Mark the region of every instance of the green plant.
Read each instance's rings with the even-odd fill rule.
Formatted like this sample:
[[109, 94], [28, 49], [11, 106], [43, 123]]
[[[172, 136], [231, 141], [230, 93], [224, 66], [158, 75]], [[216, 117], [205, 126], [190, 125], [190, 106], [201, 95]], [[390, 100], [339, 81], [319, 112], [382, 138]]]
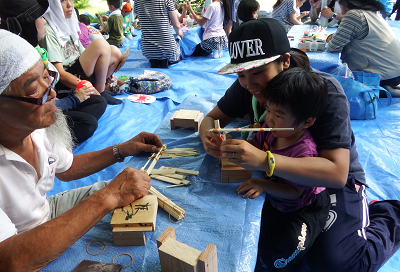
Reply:
[[76, 9], [81, 9], [89, 7], [89, 0], [75, 0], [74, 3], [74, 7], [78, 8]]

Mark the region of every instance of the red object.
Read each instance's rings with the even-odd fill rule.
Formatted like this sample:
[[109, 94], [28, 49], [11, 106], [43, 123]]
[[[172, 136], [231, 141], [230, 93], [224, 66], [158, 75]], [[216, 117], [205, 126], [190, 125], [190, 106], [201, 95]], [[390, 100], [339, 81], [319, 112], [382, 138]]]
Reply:
[[83, 87], [86, 83], [86, 81], [82, 80], [80, 81], [79, 82], [76, 89], [79, 89]]

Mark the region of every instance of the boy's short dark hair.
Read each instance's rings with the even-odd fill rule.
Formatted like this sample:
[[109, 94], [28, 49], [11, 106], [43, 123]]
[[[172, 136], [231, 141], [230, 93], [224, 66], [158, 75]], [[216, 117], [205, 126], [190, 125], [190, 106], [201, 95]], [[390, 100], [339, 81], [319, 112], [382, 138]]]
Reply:
[[79, 22], [80, 22], [86, 25], [90, 25], [90, 20], [88, 16], [84, 14], [80, 14], [82, 15], [79, 15]]
[[253, 13], [257, 11], [260, 7], [260, 4], [255, 0], [242, 0], [239, 4], [237, 10], [237, 15], [240, 20], [244, 22], [250, 21], [253, 17]]
[[115, 8], [119, 9], [121, 6], [121, 1], [119, 0], [107, 0], [107, 4], [110, 5], [111, 5]]
[[296, 67], [285, 70], [281, 72], [270, 81], [264, 91], [264, 97], [268, 102], [285, 108], [291, 112], [295, 119], [293, 126], [299, 125], [301, 123], [312, 117], [318, 118], [327, 104], [328, 98], [327, 86], [323, 78], [316, 74], [304, 69]]

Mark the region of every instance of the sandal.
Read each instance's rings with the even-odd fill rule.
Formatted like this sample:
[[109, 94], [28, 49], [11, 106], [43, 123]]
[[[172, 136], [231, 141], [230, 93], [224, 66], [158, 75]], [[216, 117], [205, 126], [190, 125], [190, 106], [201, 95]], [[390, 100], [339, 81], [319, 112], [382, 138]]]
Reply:
[[120, 62], [114, 71], [114, 73], [118, 71], [125, 63], [130, 53], [130, 47], [128, 47], [122, 54], [122, 58]]

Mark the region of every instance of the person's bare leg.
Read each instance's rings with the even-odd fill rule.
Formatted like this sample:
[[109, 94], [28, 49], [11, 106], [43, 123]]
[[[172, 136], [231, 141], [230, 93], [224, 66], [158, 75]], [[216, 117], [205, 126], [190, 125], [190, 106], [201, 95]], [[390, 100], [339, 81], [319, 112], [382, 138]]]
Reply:
[[112, 45], [110, 45], [110, 50], [111, 52], [109, 64], [109, 68], [107, 74], [107, 78], [109, 78], [114, 72], [120, 62], [122, 58], [122, 54], [120, 50], [116, 46]]
[[105, 83], [108, 76], [108, 72], [110, 65], [110, 61], [111, 51], [108, 42], [103, 39], [97, 39], [93, 40], [81, 55], [79, 59], [82, 67], [86, 75], [90, 77], [93, 73], [96, 81], [94, 86], [99, 93], [103, 92], [105, 88]]

